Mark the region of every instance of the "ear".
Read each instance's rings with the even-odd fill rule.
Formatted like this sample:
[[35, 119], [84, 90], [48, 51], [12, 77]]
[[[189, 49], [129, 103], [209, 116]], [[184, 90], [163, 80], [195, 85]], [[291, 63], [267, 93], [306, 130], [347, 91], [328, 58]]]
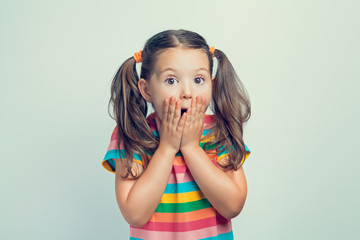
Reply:
[[148, 83], [145, 79], [141, 78], [142, 79], [139, 79], [138, 83], [138, 87], [140, 92], [142, 96], [147, 102], [152, 103], [152, 100], [149, 88], [149, 84]]

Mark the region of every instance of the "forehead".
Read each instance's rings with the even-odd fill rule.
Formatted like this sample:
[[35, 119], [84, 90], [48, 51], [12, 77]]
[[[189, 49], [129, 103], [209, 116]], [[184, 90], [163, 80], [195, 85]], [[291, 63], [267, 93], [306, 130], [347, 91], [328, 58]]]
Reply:
[[167, 69], [173, 69], [177, 71], [190, 71], [198, 69], [206, 69], [209, 73], [209, 60], [207, 54], [201, 49], [196, 49], [182, 48], [171, 48], [164, 51], [160, 53], [154, 66], [154, 72], [159, 73], [163, 72]]

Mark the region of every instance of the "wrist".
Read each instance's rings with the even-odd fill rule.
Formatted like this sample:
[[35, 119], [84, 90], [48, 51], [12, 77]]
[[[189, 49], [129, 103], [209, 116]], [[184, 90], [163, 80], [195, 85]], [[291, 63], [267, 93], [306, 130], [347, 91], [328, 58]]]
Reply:
[[177, 150], [175, 149], [160, 143], [156, 151], [159, 151], [162, 155], [175, 156], [176, 154], [179, 150]]
[[198, 145], [192, 144], [188, 144], [190, 145], [185, 145], [180, 147], [180, 150], [183, 155], [187, 153], [191, 153], [190, 154], [200, 149], [202, 150], [202, 148], [197, 144]]

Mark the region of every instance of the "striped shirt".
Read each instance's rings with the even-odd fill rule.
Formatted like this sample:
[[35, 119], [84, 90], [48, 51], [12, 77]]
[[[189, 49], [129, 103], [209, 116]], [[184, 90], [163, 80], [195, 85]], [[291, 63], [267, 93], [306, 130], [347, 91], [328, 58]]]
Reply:
[[[160, 202], [147, 224], [140, 228], [134, 227], [130, 225], [130, 240], [171, 240], [175, 239], [188, 240], [198, 239], [207, 240], [230, 240], [234, 239], [232, 229], [231, 220], [225, 218], [218, 213], [212, 206], [193, 178], [188, 168], [180, 151], [175, 156], [171, 173], [168, 183]], [[120, 154], [126, 156], [125, 151], [121, 143], [119, 152], [117, 138], [117, 127], [112, 133], [110, 144], [105, 157], [102, 162], [103, 167], [109, 171], [114, 173], [116, 168], [114, 159], [120, 158]], [[214, 115], [206, 115], [203, 130], [203, 137], [207, 134], [214, 125]], [[230, 153], [226, 149], [218, 154], [207, 153], [209, 157], [214, 164]], [[156, 136], [159, 134], [157, 130], [154, 114], [150, 114], [147, 119], [150, 127]], [[133, 154], [135, 161], [143, 165], [139, 155]], [[251, 152], [249, 150], [245, 144], [246, 154], [242, 161], [243, 163]], [[204, 144], [211, 139], [207, 138], [198, 144], [204, 148]]]

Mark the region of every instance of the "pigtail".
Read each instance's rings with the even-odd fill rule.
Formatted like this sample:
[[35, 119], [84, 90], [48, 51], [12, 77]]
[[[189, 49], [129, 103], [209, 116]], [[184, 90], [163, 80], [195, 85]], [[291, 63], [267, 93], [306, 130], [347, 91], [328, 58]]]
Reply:
[[228, 58], [221, 50], [216, 49], [213, 54], [217, 58], [218, 66], [213, 85], [213, 110], [216, 116], [217, 124], [219, 132], [219, 135], [217, 139], [221, 146], [225, 146], [229, 152], [229, 161], [231, 161], [222, 167], [235, 170], [241, 167], [243, 159], [246, 155], [245, 145], [243, 139], [243, 124], [250, 119], [251, 111], [251, 105], [245, 89]]
[[[111, 86], [111, 97], [108, 103], [113, 105], [113, 116], [110, 115], [117, 123], [119, 150], [121, 141], [124, 145], [124, 149], [126, 154], [127, 166], [128, 169], [126, 177], [130, 174], [132, 177], [137, 178], [131, 170], [133, 162], [133, 154], [138, 154], [146, 165], [148, 160], [147, 153], [150, 153], [154, 151], [157, 145], [156, 141], [153, 136], [149, 126], [146, 120], [147, 110], [147, 103], [140, 93], [138, 86], [139, 77], [136, 71], [136, 63], [133, 57], [131, 57], [122, 64], [114, 77]], [[123, 158], [121, 152], [119, 157]]]

